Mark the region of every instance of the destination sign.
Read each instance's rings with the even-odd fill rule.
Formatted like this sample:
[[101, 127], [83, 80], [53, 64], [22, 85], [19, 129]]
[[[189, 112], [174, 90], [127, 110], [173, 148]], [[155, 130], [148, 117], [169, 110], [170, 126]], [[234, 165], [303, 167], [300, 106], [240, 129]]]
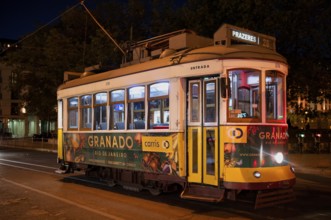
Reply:
[[259, 38], [253, 35], [239, 31], [235, 30], [232, 30], [232, 37], [237, 38], [243, 40], [244, 40], [258, 44], [259, 40]]
[[214, 34], [214, 41], [215, 45], [221, 44], [222, 45], [226, 45], [228, 46], [234, 44], [238, 44], [238, 42], [242, 42], [246, 44], [251, 44], [267, 48], [273, 50], [277, 49], [276, 48], [276, 40], [274, 37], [242, 28], [227, 24], [223, 24]]

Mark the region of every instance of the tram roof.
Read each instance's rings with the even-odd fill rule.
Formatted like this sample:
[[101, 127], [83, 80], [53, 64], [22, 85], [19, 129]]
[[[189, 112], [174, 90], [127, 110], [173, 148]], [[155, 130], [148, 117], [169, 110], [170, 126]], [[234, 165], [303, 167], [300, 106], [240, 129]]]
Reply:
[[160, 68], [165, 68], [171, 66], [178, 65], [186, 63], [209, 60], [216, 59], [245, 59], [266, 60], [275, 61], [287, 64], [286, 58], [281, 55], [275, 51], [270, 49], [258, 46], [252, 45], [239, 44], [229, 46], [217, 45], [211, 46], [195, 49], [186, 49], [165, 57], [148, 61], [146, 62], [128, 66], [100, 73], [98, 73], [83, 77], [83, 73], [80, 78], [79, 78], [64, 82], [63, 84], [59, 86], [58, 90], [69, 88], [86, 84], [127, 75], [133, 74]]

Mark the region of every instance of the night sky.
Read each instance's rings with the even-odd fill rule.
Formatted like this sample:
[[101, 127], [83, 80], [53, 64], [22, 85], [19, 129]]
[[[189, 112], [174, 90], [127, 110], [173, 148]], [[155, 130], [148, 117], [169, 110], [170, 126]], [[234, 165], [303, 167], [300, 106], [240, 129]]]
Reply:
[[[79, 0], [28, 0], [30, 1], [22, 0], [1, 0], [0, 9], [0, 38], [4, 38], [8, 39], [17, 40], [33, 32], [40, 27], [48, 23], [64, 12], [68, 9], [74, 6], [80, 2]], [[88, 1], [85, 1], [87, 6]]]

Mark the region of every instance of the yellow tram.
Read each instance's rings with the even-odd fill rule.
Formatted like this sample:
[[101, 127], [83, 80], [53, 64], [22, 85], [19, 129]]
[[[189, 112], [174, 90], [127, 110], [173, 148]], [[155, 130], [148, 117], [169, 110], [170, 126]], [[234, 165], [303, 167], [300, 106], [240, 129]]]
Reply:
[[288, 68], [286, 59], [276, 52], [275, 38], [224, 23], [215, 33], [213, 39], [202, 37], [189, 30], [181, 30], [142, 41], [131, 45], [131, 50], [121, 68], [99, 73], [81, 74], [78, 78], [65, 81], [58, 89], [58, 161], [72, 172], [77, 166], [86, 166], [86, 175], [94, 175], [111, 185], [119, 184], [129, 189], [139, 190], [146, 189], [155, 194], [180, 189], [182, 198], [216, 202], [228, 199], [236, 200], [241, 194], [252, 192], [256, 194], [256, 207], [260, 207], [290, 201], [294, 198], [292, 188], [295, 183], [295, 174], [287, 159], [286, 88], [286, 79]]

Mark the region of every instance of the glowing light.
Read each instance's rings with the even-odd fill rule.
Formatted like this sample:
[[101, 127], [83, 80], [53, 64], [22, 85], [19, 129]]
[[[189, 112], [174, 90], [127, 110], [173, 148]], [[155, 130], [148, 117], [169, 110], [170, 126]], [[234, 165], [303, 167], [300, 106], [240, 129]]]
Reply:
[[262, 162], [264, 158], [263, 157], [263, 146], [261, 143], [260, 149], [260, 153], [259, 157], [260, 163], [260, 167], [262, 164]]
[[259, 178], [261, 177], [261, 173], [257, 171], [256, 171], [253, 173], [254, 177]]
[[283, 153], [281, 152], [277, 152], [274, 156], [275, 161], [279, 164], [281, 164], [283, 162], [284, 158]]
[[24, 107], [21, 108], [21, 113], [25, 114], [26, 112], [26, 108]]

